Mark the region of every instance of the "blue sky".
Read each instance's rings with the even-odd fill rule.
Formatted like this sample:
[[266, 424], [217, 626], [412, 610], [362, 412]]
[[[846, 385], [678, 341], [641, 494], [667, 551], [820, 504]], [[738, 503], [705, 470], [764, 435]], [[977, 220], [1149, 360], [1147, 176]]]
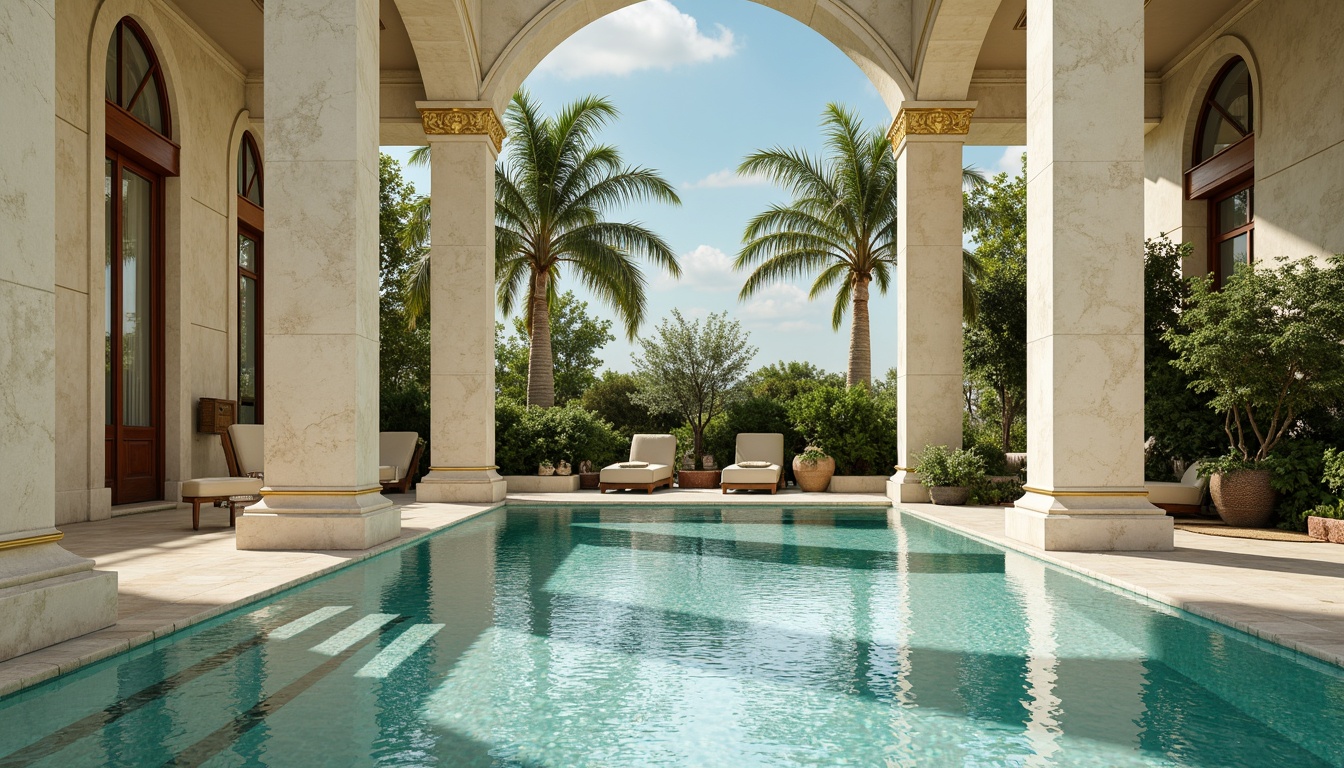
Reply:
[[[610, 97], [622, 114], [602, 135], [602, 140], [618, 146], [626, 163], [656, 168], [677, 187], [683, 206], [640, 205], [612, 213], [615, 219], [640, 221], [666, 237], [678, 254], [684, 275], [679, 282], [649, 268], [649, 312], [643, 333], [676, 308], [692, 318], [725, 309], [750, 332], [759, 366], [780, 360], [806, 360], [831, 371], [845, 371], [849, 320], [838, 332], [830, 329], [831, 300], [806, 301], [807, 282], [774, 286], [743, 302], [736, 297], [746, 275], [730, 270], [746, 221], [772, 203], [788, 201], [785, 193], [759, 180], [740, 178], [734, 170], [745, 155], [759, 148], [782, 146], [820, 152], [819, 119], [826, 104], [834, 100], [856, 110], [870, 126], [886, 129], [893, 117], [867, 78], [848, 57], [813, 30], [787, 16], [747, 0], [649, 0], [596, 21], [557, 48], [524, 83], [548, 112], [589, 93]], [[878, 376], [896, 364], [896, 306], [894, 289], [884, 297], [875, 293], [871, 302], [873, 369]], [[1021, 148], [966, 147], [965, 162], [991, 172], [1017, 169]], [[632, 370], [632, 345], [619, 335], [600, 355], [609, 369]], [[560, 284], [589, 301], [591, 313], [611, 319], [614, 315], [563, 273]], [[428, 170], [410, 169], [405, 172], [421, 195], [429, 192]], [[404, 162], [408, 148], [383, 148]]]

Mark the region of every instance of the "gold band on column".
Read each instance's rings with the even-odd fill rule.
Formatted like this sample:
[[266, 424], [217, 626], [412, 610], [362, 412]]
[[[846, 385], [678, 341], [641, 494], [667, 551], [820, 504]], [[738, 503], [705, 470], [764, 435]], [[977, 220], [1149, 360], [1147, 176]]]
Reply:
[[898, 148], [907, 135], [968, 135], [974, 108], [920, 107], [902, 108], [898, 113], [888, 134], [893, 149]]
[[497, 470], [499, 467], [495, 464], [490, 466], [468, 467], [430, 467], [430, 472], [455, 472], [478, 471], [486, 471]]
[[496, 151], [500, 151], [507, 134], [498, 116], [491, 107], [479, 108], [421, 108], [422, 127], [426, 135], [486, 135], [493, 141]]
[[323, 497], [342, 496], [355, 496], [376, 493], [383, 491], [381, 486], [362, 489], [350, 490], [273, 490], [263, 489], [259, 494], [263, 496], [319, 496]]
[[0, 550], [11, 549], [23, 547], [57, 542], [64, 538], [64, 532], [57, 531], [55, 533], [5, 541], [0, 541]]
[[1103, 491], [1056, 491], [1041, 489], [1029, 486], [1022, 486], [1025, 492], [1055, 497], [1145, 497], [1149, 496], [1149, 491], [1115, 491], [1111, 492]]

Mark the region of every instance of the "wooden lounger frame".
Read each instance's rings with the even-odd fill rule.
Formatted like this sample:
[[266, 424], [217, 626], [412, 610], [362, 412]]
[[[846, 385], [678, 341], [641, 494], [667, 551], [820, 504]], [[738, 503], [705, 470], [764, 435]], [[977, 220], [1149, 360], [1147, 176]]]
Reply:
[[772, 496], [779, 490], [784, 488], [785, 484], [785, 478], [783, 470], [781, 469], [779, 481], [775, 483], [727, 483], [721, 482], [722, 493], [727, 494], [729, 490], [769, 490]]
[[414, 453], [407, 471], [401, 479], [393, 482], [381, 483], [382, 489], [387, 492], [410, 493], [410, 487], [418, 474], [424, 449], [424, 442], [418, 439]]
[[600, 493], [605, 493], [610, 490], [645, 490], [648, 494], [652, 494], [655, 489], [665, 486], [671, 489], [674, 479], [670, 476], [666, 478], [648, 483], [629, 483], [599, 482], [599, 487]]

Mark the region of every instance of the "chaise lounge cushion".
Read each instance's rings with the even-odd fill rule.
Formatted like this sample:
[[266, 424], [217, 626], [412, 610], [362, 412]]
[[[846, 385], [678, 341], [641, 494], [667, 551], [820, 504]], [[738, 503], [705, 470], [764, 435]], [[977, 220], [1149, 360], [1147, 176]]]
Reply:
[[253, 424], [234, 424], [229, 427], [229, 434], [239, 465], [239, 470], [245, 475], [252, 473], [261, 473], [264, 469], [264, 426]]
[[1198, 472], [1200, 462], [1193, 462], [1186, 471], [1179, 482], [1170, 482], [1150, 481], [1145, 483], [1145, 488], [1148, 492], [1148, 502], [1157, 505], [1165, 504], [1178, 505], [1197, 506], [1201, 503], [1207, 478], [1200, 478]]
[[259, 495], [263, 486], [263, 481], [257, 478], [241, 477], [217, 477], [213, 478], [201, 478], [184, 481], [181, 490], [183, 499], [234, 496], [252, 496]]
[[411, 431], [404, 432], [381, 432], [379, 436], [380, 444], [380, 482], [386, 483], [400, 481], [410, 469], [409, 465], [413, 459], [419, 438], [418, 433]]
[[[735, 458], [735, 463], [723, 469], [721, 476], [721, 485], [738, 484], [772, 484], [778, 482], [782, 472], [784, 445], [783, 435], [779, 433], [742, 433], [737, 436]], [[756, 466], [760, 462], [768, 462], [766, 467]], [[753, 466], [743, 466], [743, 462], [750, 462]]]
[[[602, 469], [600, 475], [600, 482], [606, 484], [646, 484], [671, 478], [676, 458], [676, 437], [669, 435], [636, 434], [633, 438], [628, 462], [619, 462]], [[621, 463], [647, 462], [648, 467], [622, 467]]]

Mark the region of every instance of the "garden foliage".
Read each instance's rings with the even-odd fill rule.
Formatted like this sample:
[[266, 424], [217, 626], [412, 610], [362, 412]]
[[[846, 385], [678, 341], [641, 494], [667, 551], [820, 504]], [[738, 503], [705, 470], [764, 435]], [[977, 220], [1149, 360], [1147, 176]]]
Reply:
[[496, 459], [500, 474], [536, 474], [543, 460], [557, 464], [563, 460], [577, 468], [580, 461], [589, 460], [598, 468], [627, 455], [628, 443], [603, 419], [575, 404], [551, 408], [527, 407], [509, 398], [499, 398], [496, 403]]
[[876, 396], [862, 385], [847, 389], [831, 386], [821, 386], [801, 395], [790, 404], [789, 413], [798, 431], [807, 442], [822, 449], [835, 460], [837, 475], [886, 475], [892, 473], [897, 452], [897, 426], [895, 405], [890, 400]]

